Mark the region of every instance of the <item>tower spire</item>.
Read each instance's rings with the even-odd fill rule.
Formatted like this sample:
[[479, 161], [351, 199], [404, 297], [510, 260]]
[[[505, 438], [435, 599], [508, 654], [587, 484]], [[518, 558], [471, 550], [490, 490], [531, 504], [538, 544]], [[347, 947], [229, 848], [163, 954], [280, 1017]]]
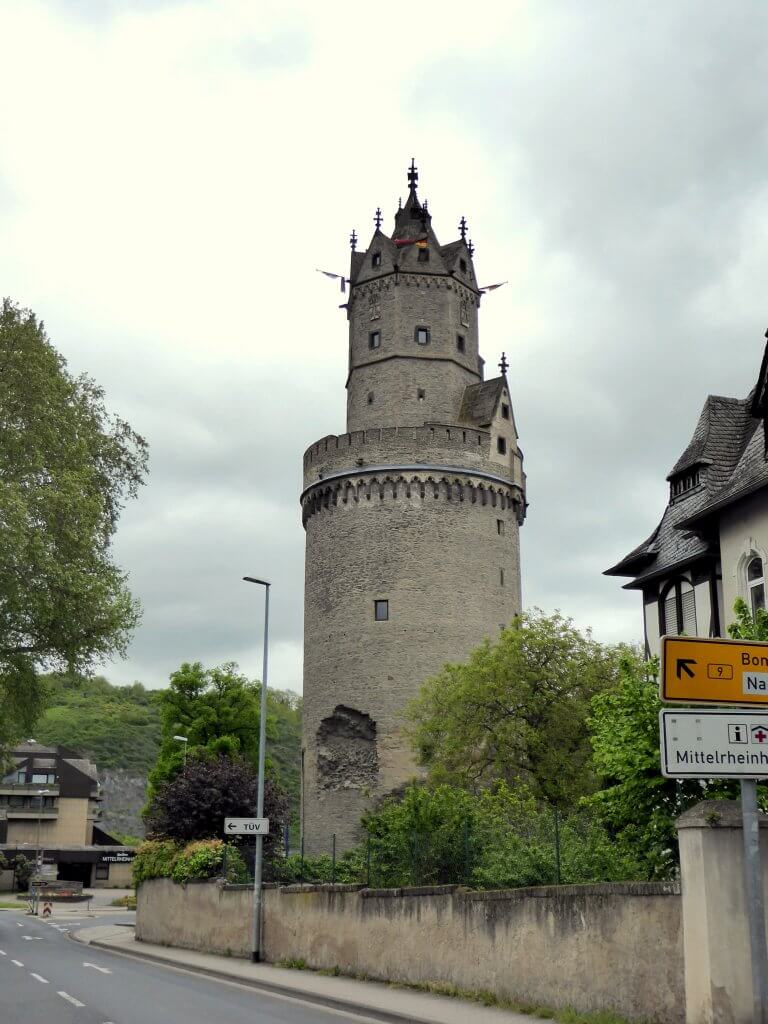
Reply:
[[412, 157], [411, 165], [408, 171], [408, 177], [409, 189], [411, 193], [415, 193], [418, 186], [418, 170], [415, 164], [415, 157]]

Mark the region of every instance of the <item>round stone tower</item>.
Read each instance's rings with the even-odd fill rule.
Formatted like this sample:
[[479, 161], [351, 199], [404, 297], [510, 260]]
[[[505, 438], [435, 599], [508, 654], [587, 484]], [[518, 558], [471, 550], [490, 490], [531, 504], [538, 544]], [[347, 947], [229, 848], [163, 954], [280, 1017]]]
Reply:
[[411, 750], [402, 733], [406, 703], [447, 662], [462, 661], [486, 637], [494, 637], [521, 609], [519, 530], [526, 514], [525, 481], [504, 357], [501, 376], [485, 381], [478, 345], [479, 291], [463, 218], [458, 240], [441, 246], [433, 230], [429, 210], [417, 197], [417, 170], [411, 163], [408, 202], [396, 212], [393, 236], [382, 233], [380, 213], [367, 251], [356, 252], [354, 234], [347, 311], [349, 326], [347, 433], [323, 438], [306, 450], [301, 501], [306, 535], [302, 795], [302, 829], [307, 855], [330, 851], [333, 833], [340, 851], [358, 841], [360, 817], [375, 801], [417, 774]]

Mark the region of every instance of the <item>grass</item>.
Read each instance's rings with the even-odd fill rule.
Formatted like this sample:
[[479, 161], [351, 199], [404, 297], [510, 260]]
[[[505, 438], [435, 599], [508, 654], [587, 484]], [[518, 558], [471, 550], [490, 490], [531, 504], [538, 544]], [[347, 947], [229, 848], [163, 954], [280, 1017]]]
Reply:
[[111, 902], [110, 906], [115, 907], [121, 907], [130, 910], [136, 910], [136, 895], [128, 895], [116, 899]]
[[[485, 1006], [509, 1010], [541, 1019], [550, 1020], [560, 1024], [631, 1024], [627, 1019], [609, 1011], [600, 1011], [592, 1013], [581, 1013], [570, 1008], [555, 1009], [537, 1004], [531, 1004], [500, 996], [488, 990], [466, 990], [449, 983], [437, 982], [416, 983], [391, 981], [387, 983], [392, 987], [439, 995], [479, 1003]], [[304, 958], [293, 958], [277, 962], [277, 966], [300, 970], [310, 970]], [[344, 973], [338, 965], [315, 972], [323, 976], [341, 977]], [[382, 979], [373, 977], [362, 972], [345, 975], [363, 981], [375, 981], [381, 983]]]
[[14, 902], [6, 902], [0, 901], [0, 910], [26, 910], [26, 904], [18, 901]]

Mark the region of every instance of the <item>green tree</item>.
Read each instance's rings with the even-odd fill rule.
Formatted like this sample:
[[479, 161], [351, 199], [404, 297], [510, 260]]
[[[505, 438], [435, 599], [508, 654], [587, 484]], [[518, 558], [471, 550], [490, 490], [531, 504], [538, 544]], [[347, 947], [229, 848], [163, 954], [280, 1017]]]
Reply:
[[107, 413], [102, 390], [87, 376], [72, 377], [33, 313], [4, 300], [0, 312], [0, 610], [0, 747], [6, 746], [31, 729], [40, 711], [45, 693], [38, 674], [42, 668], [85, 669], [96, 661], [124, 652], [140, 612], [129, 592], [124, 575], [113, 562], [110, 546], [125, 499], [135, 496], [146, 474], [147, 444], [124, 421]]
[[[261, 683], [250, 681], [239, 672], [234, 662], [208, 669], [197, 662], [184, 664], [170, 676], [170, 686], [158, 697], [162, 738], [157, 761], [149, 776], [150, 784], [149, 802], [160, 784], [175, 777], [184, 765], [184, 745], [172, 737], [179, 734], [188, 737], [186, 758], [216, 754], [239, 755], [256, 768], [258, 761]], [[300, 755], [300, 718], [299, 703], [283, 692], [268, 691], [267, 743], [267, 775], [278, 779], [294, 799], [291, 813], [297, 818], [299, 761]]]
[[745, 601], [741, 598], [737, 598], [734, 604], [734, 612], [737, 620], [728, 626], [728, 634], [733, 639], [737, 639], [760, 641], [768, 641], [768, 610], [759, 608], [753, 616]]
[[439, 675], [425, 683], [419, 696], [409, 705], [410, 734], [421, 764], [428, 768], [433, 781], [446, 782], [475, 792], [501, 779], [511, 785], [523, 782], [535, 795], [564, 808], [595, 787], [586, 719], [592, 697], [616, 682], [618, 657], [615, 649], [602, 646], [559, 614], [548, 616], [537, 610], [524, 613], [502, 632], [496, 643], [486, 642], [474, 650], [465, 664], [447, 664]]

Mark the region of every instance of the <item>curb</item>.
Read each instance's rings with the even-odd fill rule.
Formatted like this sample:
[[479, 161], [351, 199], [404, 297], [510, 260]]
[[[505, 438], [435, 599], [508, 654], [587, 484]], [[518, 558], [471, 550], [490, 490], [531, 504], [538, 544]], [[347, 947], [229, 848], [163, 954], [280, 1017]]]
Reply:
[[249, 987], [270, 994], [290, 998], [294, 1001], [355, 1014], [388, 1024], [436, 1024], [435, 1018], [422, 1017], [396, 1011], [389, 1011], [351, 1000], [332, 996], [298, 990], [292, 987], [266, 981], [248, 979], [219, 970], [176, 963], [166, 958], [142, 951], [120, 949], [101, 941], [89, 941], [69, 932], [68, 937], [73, 941], [117, 955], [158, 964], [169, 968]]

